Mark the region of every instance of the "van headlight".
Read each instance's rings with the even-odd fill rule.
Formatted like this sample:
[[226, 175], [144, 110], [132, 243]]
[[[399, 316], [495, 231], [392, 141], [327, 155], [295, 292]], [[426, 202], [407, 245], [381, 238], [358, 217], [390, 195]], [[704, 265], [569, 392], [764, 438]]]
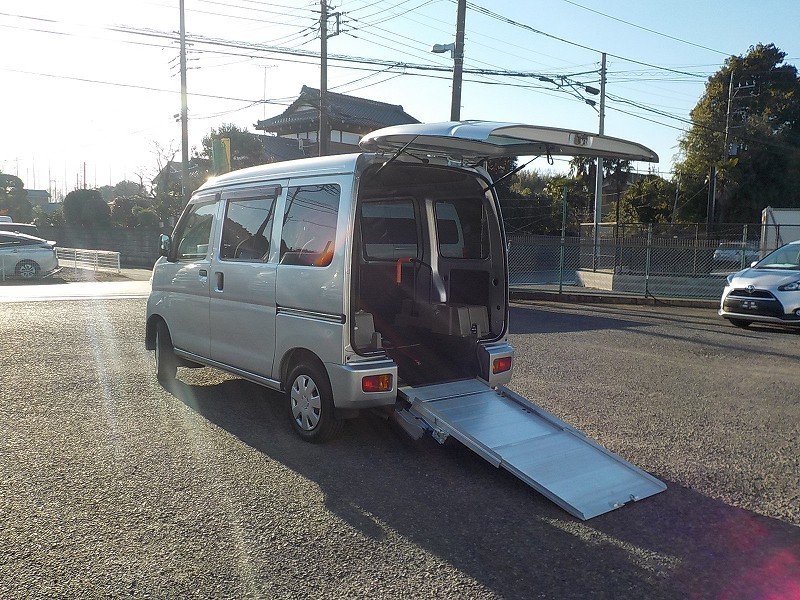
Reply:
[[778, 289], [780, 291], [800, 291], [800, 280], [792, 282], [779, 286]]
[[735, 275], [736, 274], [729, 274], [726, 279], [729, 286], [733, 285], [732, 284], [732, 280]]

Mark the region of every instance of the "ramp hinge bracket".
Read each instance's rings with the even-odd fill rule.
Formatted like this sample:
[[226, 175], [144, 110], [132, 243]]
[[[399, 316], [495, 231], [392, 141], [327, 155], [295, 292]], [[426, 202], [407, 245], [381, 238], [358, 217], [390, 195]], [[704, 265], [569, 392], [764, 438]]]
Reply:
[[434, 439], [440, 444], [444, 444], [449, 436], [449, 434], [443, 430], [439, 428], [433, 428], [431, 434]]

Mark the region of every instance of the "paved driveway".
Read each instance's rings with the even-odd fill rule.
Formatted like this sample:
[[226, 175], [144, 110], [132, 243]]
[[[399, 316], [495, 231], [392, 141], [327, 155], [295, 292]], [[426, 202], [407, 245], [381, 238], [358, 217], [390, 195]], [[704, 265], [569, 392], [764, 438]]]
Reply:
[[292, 433], [281, 397], [212, 370], [180, 370], [178, 383], [168, 391], [157, 385], [142, 340], [144, 299], [88, 300], [7, 303], [0, 311], [0, 597], [5, 598], [610, 598], [797, 598], [800, 589], [799, 414], [797, 387], [798, 335], [775, 330], [738, 331], [722, 322], [710, 311], [645, 307], [573, 306], [541, 303], [513, 308], [512, 340], [518, 349], [515, 388], [670, 485], [664, 493], [587, 522], [574, 519], [504, 471], [495, 469], [456, 443], [411, 442], [374, 414], [347, 423], [342, 437], [326, 445], [304, 444]]

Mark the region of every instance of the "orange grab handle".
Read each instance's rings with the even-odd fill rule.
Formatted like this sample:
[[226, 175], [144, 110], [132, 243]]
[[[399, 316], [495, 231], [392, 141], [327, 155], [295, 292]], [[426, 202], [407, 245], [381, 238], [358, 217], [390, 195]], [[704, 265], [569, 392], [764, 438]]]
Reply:
[[402, 279], [402, 263], [409, 263], [413, 261], [413, 258], [402, 258], [397, 260], [396, 267], [396, 284], [400, 286]]

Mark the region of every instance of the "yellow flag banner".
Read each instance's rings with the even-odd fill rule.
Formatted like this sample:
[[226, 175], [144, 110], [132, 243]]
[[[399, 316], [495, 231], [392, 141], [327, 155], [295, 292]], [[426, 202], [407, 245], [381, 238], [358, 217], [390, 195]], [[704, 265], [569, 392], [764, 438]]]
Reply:
[[212, 138], [212, 170], [214, 175], [230, 172], [231, 170], [231, 161], [230, 138]]

